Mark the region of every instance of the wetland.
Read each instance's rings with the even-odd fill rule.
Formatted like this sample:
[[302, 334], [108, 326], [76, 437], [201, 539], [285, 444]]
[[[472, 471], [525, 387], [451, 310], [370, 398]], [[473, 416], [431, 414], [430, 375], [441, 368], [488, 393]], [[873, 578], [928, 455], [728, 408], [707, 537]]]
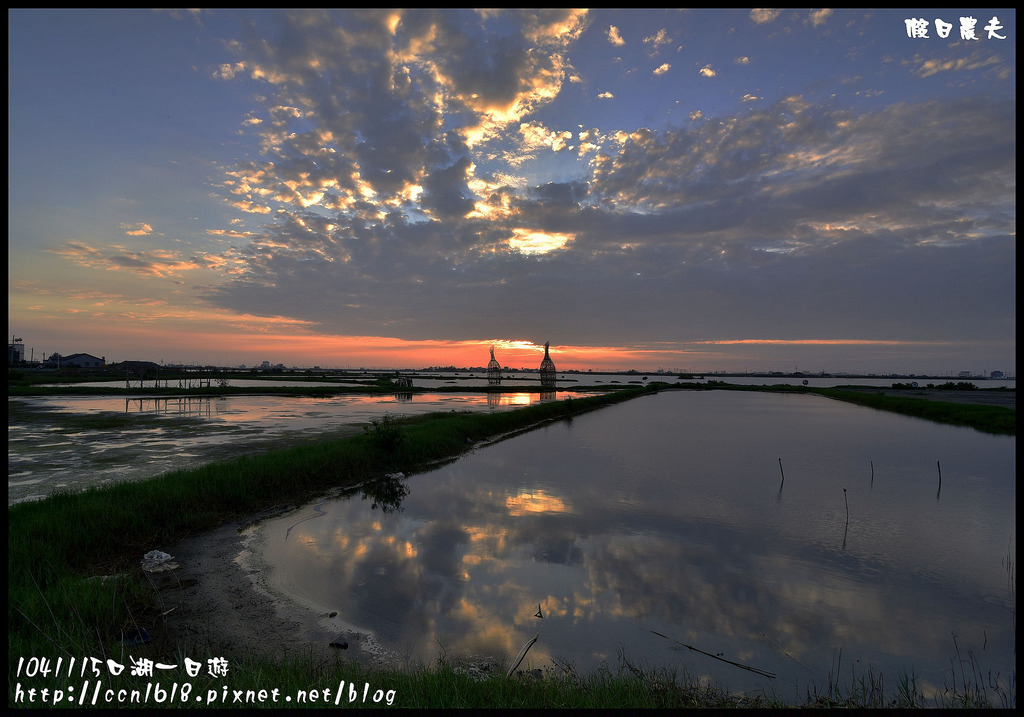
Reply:
[[[301, 490], [269, 482], [251, 503], [211, 508], [193, 527], [168, 528], [158, 509], [150, 517], [161, 544], [155, 545], [143, 525], [121, 551], [181, 546], [179, 539], [283, 503], [221, 544], [235, 585], [251, 582], [270, 613], [304, 616], [268, 645], [320, 645], [348, 633], [356, 644], [373, 645], [376, 664], [411, 669], [447, 660], [506, 665], [533, 634], [539, 637], [522, 664], [529, 672], [587, 674], [628, 664], [685, 674], [700, 685], [726, 684], [731, 693], [766, 695], [792, 705], [836, 682], [911, 675], [920, 699], [939, 703], [967, 664], [973, 678], [1002, 681], [1012, 695], [1015, 599], [1014, 438], [838, 402], [819, 395], [716, 390], [672, 391], [650, 387], [595, 411], [566, 410], [592, 400], [511, 392], [506, 404], [484, 394], [475, 398], [480, 419], [527, 414], [507, 407], [551, 412], [538, 428], [494, 442], [508, 430], [455, 439], [435, 455], [462, 456], [429, 469], [421, 457], [399, 464], [381, 455], [369, 462], [380, 472], [405, 468], [398, 485], [382, 493], [331, 490], [329, 474]], [[56, 405], [30, 407], [23, 425], [41, 427], [44, 415], [64, 414], [66, 431], [197, 430], [209, 425], [248, 448], [224, 465], [250, 465], [245, 420], [228, 409], [132, 411], [79, 411]], [[282, 453], [273, 441], [284, 441], [297, 458], [321, 443], [340, 444], [367, 437], [361, 428], [400, 412], [405, 431], [468, 412], [449, 407], [439, 414], [420, 396], [422, 410], [396, 411], [397, 403], [375, 404], [356, 420], [324, 420], [323, 407], [266, 413], [297, 430], [268, 438], [267, 461]], [[99, 565], [123, 563], [111, 545], [95, 553]], [[108, 484], [135, 494], [130, 481], [112, 477]], [[296, 459], [283, 459], [299, 473], [314, 472]], [[240, 621], [240, 629], [258, 632], [259, 624]]]

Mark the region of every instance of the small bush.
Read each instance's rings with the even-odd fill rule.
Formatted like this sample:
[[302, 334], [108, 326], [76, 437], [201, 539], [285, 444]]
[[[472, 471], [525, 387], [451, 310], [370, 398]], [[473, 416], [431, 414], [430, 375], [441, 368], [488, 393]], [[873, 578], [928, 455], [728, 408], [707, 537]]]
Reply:
[[364, 426], [364, 432], [370, 445], [382, 451], [393, 453], [402, 448], [408, 442], [405, 428], [398, 419], [386, 413], [381, 419], [371, 420], [368, 426]]

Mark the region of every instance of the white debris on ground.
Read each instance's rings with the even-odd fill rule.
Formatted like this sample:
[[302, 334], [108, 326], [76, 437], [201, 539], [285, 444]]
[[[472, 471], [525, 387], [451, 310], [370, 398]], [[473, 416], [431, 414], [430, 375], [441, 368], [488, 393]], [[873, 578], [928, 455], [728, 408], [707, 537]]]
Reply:
[[174, 557], [164, 552], [156, 550], [152, 550], [144, 555], [141, 562], [143, 570], [150, 572], [163, 572], [173, 570], [180, 567], [179, 563], [173, 562]]

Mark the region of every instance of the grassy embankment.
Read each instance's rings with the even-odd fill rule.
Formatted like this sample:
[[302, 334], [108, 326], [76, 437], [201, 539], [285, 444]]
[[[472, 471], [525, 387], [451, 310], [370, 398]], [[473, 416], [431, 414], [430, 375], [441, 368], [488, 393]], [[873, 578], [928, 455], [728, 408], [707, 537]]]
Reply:
[[[18, 657], [45, 656], [56, 658], [116, 657], [125, 660], [121, 637], [138, 627], [155, 627], [160, 621], [153, 594], [138, 565], [138, 557], [156, 545], [169, 545], [232, 519], [241, 518], [281, 504], [302, 503], [333, 488], [371, 483], [387, 472], [410, 471], [457, 456], [475, 442], [523, 430], [545, 421], [572, 419], [573, 415], [669, 387], [655, 384], [646, 388], [624, 388], [611, 394], [553, 402], [496, 414], [433, 414], [402, 421], [375, 420], [363, 435], [178, 471], [146, 481], [53, 496], [46, 500], [9, 507], [9, 704], [14, 706], [15, 685], [64, 690], [65, 695], [82, 680], [62, 676], [28, 679], [16, 675]], [[682, 676], [638, 669], [623, 658], [621, 671], [581, 676], [570, 671], [541, 680], [504, 677], [504, 670], [482, 681], [442, 664], [412, 672], [366, 671], [352, 664], [321, 664], [303, 660], [276, 665], [253, 656], [232, 662], [230, 690], [259, 690], [273, 684], [287, 694], [335, 686], [340, 680], [395, 691], [396, 706], [413, 707], [676, 707], [781, 706], [780, 701], [767, 696], [739, 697]], [[832, 685], [821, 695], [808, 695], [808, 704], [875, 706], [888, 704], [878, 681], [868, 675], [841, 691]], [[980, 705], [984, 695], [969, 687], [948, 697], [950, 705]], [[191, 680], [192, 698], [222, 687], [224, 682], [201, 676]], [[906, 706], [924, 704], [910, 680], [900, 685], [897, 701]], [[140, 679], [126, 675], [104, 678], [104, 686], [138, 688]], [[108, 573], [120, 576], [112, 581], [95, 579]]]
[[982, 432], [1005, 435], [1015, 435], [1016, 410], [1002, 406], [950, 402], [923, 398], [884, 395], [880, 393], [851, 390], [858, 387], [819, 388], [781, 384], [766, 386], [728, 384], [716, 381], [710, 381], [705, 384], [682, 384], [681, 387], [705, 390], [733, 390], [784, 393], [813, 394], [881, 410], [926, 419], [934, 422], [973, 428]]
[[820, 395], [873, 408], [917, 417], [941, 423], [975, 428], [979, 431], [996, 434], [1015, 435], [1016, 411], [1008, 407], [958, 403], [851, 391], [840, 388], [817, 388], [809, 390]]

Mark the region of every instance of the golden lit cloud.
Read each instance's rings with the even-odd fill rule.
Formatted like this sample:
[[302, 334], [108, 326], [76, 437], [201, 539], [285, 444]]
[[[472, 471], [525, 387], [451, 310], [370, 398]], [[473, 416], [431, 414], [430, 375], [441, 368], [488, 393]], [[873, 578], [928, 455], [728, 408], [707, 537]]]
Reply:
[[819, 27], [825, 23], [826, 21], [833, 13], [833, 9], [820, 9], [818, 10], [814, 10], [810, 12], [809, 19], [810, 24], [814, 27]]
[[553, 131], [540, 124], [530, 123], [524, 123], [520, 125], [519, 132], [523, 139], [524, 148], [528, 151], [545, 148], [556, 152], [566, 148], [573, 138], [573, 133], [569, 131]]
[[753, 21], [758, 24], [764, 24], [773, 21], [780, 15], [782, 11], [778, 9], [752, 9], [750, 12], [750, 16]]
[[207, 229], [206, 234], [214, 236], [222, 236], [234, 238], [250, 239], [255, 238], [260, 235], [255, 233], [242, 231], [218, 229]]
[[146, 223], [140, 223], [131, 225], [125, 224], [120, 225], [127, 235], [134, 236], [145, 236], [153, 233], [153, 227]]
[[[1003, 60], [997, 56], [986, 56], [982, 57], [975, 54], [970, 57], [966, 57], [944, 60], [932, 58], [922, 61], [916, 73], [919, 77], [926, 78], [942, 72], [949, 72], [972, 71], [1000, 64]], [[915, 58], [918, 62], [922, 58]]]
[[71, 260], [82, 267], [114, 271], [122, 270], [144, 275], [159, 277], [167, 277], [198, 269], [208, 268], [208, 264], [200, 259], [193, 257], [183, 258], [176, 253], [165, 249], [145, 250], [132, 250], [118, 245], [97, 248], [75, 240], [48, 250], [53, 253]]
[[237, 202], [232, 202], [231, 205], [242, 211], [249, 213], [262, 214], [270, 214], [272, 210], [269, 206], [261, 205], [257, 205], [251, 202], [243, 201], [239, 201]]
[[514, 236], [508, 240], [509, 247], [523, 254], [546, 254], [562, 248], [576, 238], [574, 234], [549, 233], [521, 228], [513, 228]]
[[671, 39], [666, 29], [662, 28], [654, 35], [644, 38], [643, 42], [651, 46], [654, 50], [658, 50], [663, 46], [670, 43]]

